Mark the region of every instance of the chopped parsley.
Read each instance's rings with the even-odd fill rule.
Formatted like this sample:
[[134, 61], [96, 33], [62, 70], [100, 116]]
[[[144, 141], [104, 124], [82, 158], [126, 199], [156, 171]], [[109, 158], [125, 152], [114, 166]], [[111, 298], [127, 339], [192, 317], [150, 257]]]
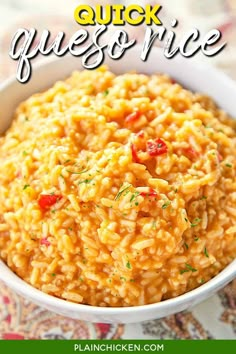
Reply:
[[180, 274], [182, 274], [186, 272], [191, 272], [189, 271], [193, 272], [197, 272], [197, 269], [193, 268], [192, 266], [187, 263], [185, 264], [186, 268], [181, 270], [180, 269]]
[[184, 245], [187, 251], [189, 249], [189, 245], [185, 242], [184, 241]]
[[133, 193], [130, 199], [130, 203], [131, 202], [140, 194], [140, 192], [136, 192], [134, 193]]
[[195, 236], [194, 239], [194, 240], [196, 243], [199, 239], [199, 237]]
[[74, 174], [79, 175], [87, 172], [88, 170], [89, 172], [88, 168], [87, 170], [83, 170], [78, 172], [74, 172], [69, 170], [65, 170], [68, 172], [72, 174]]
[[54, 277], [57, 275], [54, 273], [50, 274]]
[[130, 184], [118, 192], [116, 196], [115, 195], [115, 200], [119, 200], [122, 195], [125, 191], [129, 191], [127, 190], [129, 189], [131, 185]]
[[94, 179], [86, 179], [84, 180], [79, 182], [78, 185], [82, 184], [85, 183], [83, 184], [88, 184]]
[[203, 196], [199, 199], [202, 200], [206, 200], [208, 198], [205, 196]]
[[104, 96], [107, 96], [109, 94], [109, 90], [107, 88], [103, 93]]
[[23, 156], [27, 156], [29, 154], [25, 151], [23, 151]]
[[206, 246], [204, 249], [204, 253], [207, 258], [209, 258], [209, 256]]
[[172, 202], [168, 201], [162, 205], [162, 209], [166, 209], [171, 203]]
[[231, 168], [232, 168], [232, 164], [228, 163], [226, 163], [225, 166]]
[[126, 278], [122, 276], [121, 275], [120, 279], [126, 281]]
[[194, 227], [198, 225], [201, 221], [201, 219], [199, 218], [195, 218], [191, 224], [191, 227]]
[[27, 184], [25, 186], [24, 184], [23, 190], [25, 190], [29, 187], [31, 186]]
[[126, 266], [128, 269], [132, 269], [130, 262], [128, 261], [126, 264]]

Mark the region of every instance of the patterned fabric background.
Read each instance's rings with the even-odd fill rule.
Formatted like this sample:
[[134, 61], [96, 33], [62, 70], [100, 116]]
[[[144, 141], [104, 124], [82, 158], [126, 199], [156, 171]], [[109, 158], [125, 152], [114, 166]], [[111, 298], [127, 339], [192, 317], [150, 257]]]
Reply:
[[[138, 323], [130, 325], [112, 325], [99, 323], [95, 324], [74, 320], [57, 315], [37, 306], [19, 296], [0, 282], [0, 338], [5, 339], [102, 339], [106, 338], [153, 339], [163, 338], [176, 339], [236, 339], [236, 279], [216, 295], [187, 312], [182, 313], [159, 320]], [[73, 19], [73, 12], [75, 7], [80, 2], [75, 0], [9, 0], [1, 0], [0, 5], [0, 82], [16, 71], [16, 63], [8, 58], [9, 45], [13, 34], [20, 27], [28, 28], [32, 27], [37, 28], [39, 35], [43, 29], [49, 29], [54, 36], [59, 30], [64, 31], [68, 37], [79, 28]], [[223, 38], [228, 44], [224, 51], [214, 58], [198, 57], [198, 60], [203, 60], [217, 66], [236, 80], [236, 0], [164, 0], [161, 19], [168, 19], [168, 24], [173, 17], [179, 19], [178, 35], [195, 26], [203, 33], [213, 28], [219, 28], [223, 34]], [[135, 37], [141, 39], [144, 32], [144, 27], [134, 27], [126, 29], [133, 34], [135, 30]], [[82, 1], [81, 3], [95, 3], [95, 1]], [[138, 3], [131, 1], [124, 1], [124, 3]], [[141, 5], [147, 1], [139, 1]], [[99, 1], [104, 4], [109, 2]]]

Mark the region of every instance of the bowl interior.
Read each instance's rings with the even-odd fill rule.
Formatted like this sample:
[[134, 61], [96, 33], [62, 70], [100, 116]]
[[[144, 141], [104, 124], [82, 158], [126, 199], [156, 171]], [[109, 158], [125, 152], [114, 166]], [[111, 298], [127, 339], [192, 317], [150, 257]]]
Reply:
[[[0, 261], [0, 279], [4, 281], [17, 292], [24, 296], [45, 307], [58, 313], [71, 317], [98, 322], [121, 322], [126, 323], [162, 317], [182, 310], [201, 301], [222, 287], [236, 276], [236, 261], [232, 262], [228, 267], [217, 276], [207, 283], [196, 289], [178, 297], [155, 304], [129, 308], [100, 308], [76, 304], [47, 295], [25, 283]], [[117, 74], [135, 70], [141, 73], [150, 74], [158, 72], [166, 73], [186, 87], [194, 91], [205, 93], [212, 97], [218, 104], [223, 109], [229, 113], [232, 117], [236, 116], [236, 100], [231, 98], [236, 96], [236, 84], [223, 74], [210, 67], [197, 65], [184, 58], [179, 57], [169, 60], [164, 57], [162, 49], [153, 48], [147, 62], [141, 61], [140, 57], [141, 49], [137, 47], [129, 51], [117, 62], [106, 57], [105, 64], [109, 65], [110, 69]], [[35, 67], [30, 81], [26, 84], [20, 84], [14, 77], [0, 86], [0, 105], [1, 109], [0, 114], [0, 134], [4, 132], [9, 126], [12, 120], [13, 113], [18, 104], [33, 94], [49, 87], [59, 80], [69, 76], [72, 71], [82, 69], [80, 58], [76, 58], [71, 56], [67, 56], [59, 59], [52, 58], [39, 64]]]
[[[223, 109], [234, 118], [236, 115], [236, 100], [231, 99], [236, 95], [236, 86], [234, 82], [222, 73], [211, 67], [190, 61], [182, 57], [175, 57], [170, 60], [165, 58], [162, 49], [158, 48], [152, 48], [147, 62], [143, 62], [140, 58], [141, 51], [141, 47], [137, 46], [126, 52], [124, 56], [117, 61], [106, 57], [104, 63], [109, 66], [114, 73], [118, 74], [130, 71], [136, 71], [140, 73], [150, 74], [155, 73], [166, 73], [189, 89], [198, 92], [204, 93], [212, 97], [218, 104]], [[41, 91], [51, 86], [57, 81], [65, 78], [70, 75], [73, 70], [82, 70], [81, 59], [70, 55], [60, 58], [51, 57], [33, 66], [32, 76], [29, 82], [25, 84], [19, 83], [14, 77], [8, 80], [2, 85], [0, 85], [0, 105], [1, 109], [0, 114], [0, 134], [6, 130], [12, 119], [12, 115], [18, 104], [29, 97], [33, 94]]]

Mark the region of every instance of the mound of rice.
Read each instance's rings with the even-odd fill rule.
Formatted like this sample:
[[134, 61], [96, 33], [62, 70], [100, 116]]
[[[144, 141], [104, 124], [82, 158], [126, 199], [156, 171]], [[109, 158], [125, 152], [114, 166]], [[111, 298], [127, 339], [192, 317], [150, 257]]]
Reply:
[[75, 72], [66, 81], [58, 82], [46, 92], [34, 95], [20, 105], [16, 112], [12, 126], [0, 140], [0, 258], [21, 278], [44, 292], [70, 301], [97, 306], [132, 306], [153, 303], [182, 294], [211, 279], [232, 261], [236, 255], [236, 163], [236, 123], [214, 104], [210, 98], [188, 91], [163, 74], [148, 76], [132, 73], [116, 76], [104, 67], [94, 71]]

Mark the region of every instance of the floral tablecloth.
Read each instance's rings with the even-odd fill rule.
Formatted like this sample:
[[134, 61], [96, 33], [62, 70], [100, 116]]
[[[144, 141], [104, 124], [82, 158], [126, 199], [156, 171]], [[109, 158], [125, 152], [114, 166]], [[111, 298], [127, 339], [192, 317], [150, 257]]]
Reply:
[[[151, 339], [165, 338], [174, 339], [236, 339], [236, 280], [214, 296], [189, 311], [171, 316], [162, 319], [128, 325], [112, 325], [99, 323], [95, 324], [71, 319], [60, 316], [43, 309], [19, 296], [0, 282], [0, 338], [5, 339], [102, 339], [106, 338]], [[34, 0], [1, 0], [0, 5], [0, 82], [16, 71], [16, 63], [8, 57], [9, 46], [13, 33], [20, 27], [32, 27], [37, 28], [39, 33], [44, 29], [49, 29], [54, 36], [60, 29], [69, 36], [78, 29], [73, 17], [73, 10], [80, 1], [70, 0]], [[180, 25], [178, 29], [180, 33], [195, 26], [203, 32], [213, 28], [219, 28], [228, 44], [222, 53], [214, 58], [209, 59], [202, 57], [198, 60], [206, 60], [212, 64], [218, 66], [236, 80], [236, 0], [177, 0], [164, 0], [162, 12], [164, 18], [170, 19], [174, 17], [178, 19]], [[141, 38], [143, 34], [143, 28], [130, 28], [134, 36]], [[92, 1], [84, 1], [81, 3], [92, 3]], [[145, 4], [145, 1], [139, 1], [140, 4]], [[123, 1], [127, 3], [132, 3], [132, 1]], [[99, 1], [104, 4], [108, 2]]]

